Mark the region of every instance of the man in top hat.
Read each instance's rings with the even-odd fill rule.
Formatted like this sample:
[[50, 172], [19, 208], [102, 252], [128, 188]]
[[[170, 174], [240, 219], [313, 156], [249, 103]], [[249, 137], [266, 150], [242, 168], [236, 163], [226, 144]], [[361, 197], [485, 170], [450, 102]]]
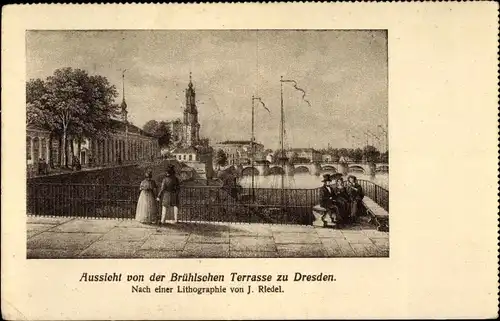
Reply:
[[332, 179], [330, 174], [323, 174], [323, 185], [320, 190], [320, 206], [326, 209], [332, 220], [332, 222], [336, 222], [337, 220], [335, 213], [339, 213], [334, 203], [335, 199], [334, 191], [331, 185]]
[[180, 184], [179, 180], [175, 174], [175, 169], [173, 165], [169, 165], [166, 172], [166, 177], [162, 180], [161, 188], [158, 194], [157, 200], [161, 202], [162, 210], [160, 224], [166, 224], [166, 219], [167, 213], [173, 211], [174, 219], [173, 224], [177, 223], [178, 215], [179, 198]]

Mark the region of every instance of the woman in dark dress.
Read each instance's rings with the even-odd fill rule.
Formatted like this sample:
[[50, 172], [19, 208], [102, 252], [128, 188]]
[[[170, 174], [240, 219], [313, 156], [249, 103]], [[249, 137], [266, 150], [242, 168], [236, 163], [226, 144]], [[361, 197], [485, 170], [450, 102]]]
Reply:
[[360, 214], [361, 202], [364, 196], [364, 192], [361, 186], [357, 181], [357, 177], [350, 175], [348, 178], [348, 184], [347, 191], [349, 195], [350, 203], [350, 216], [351, 220], [355, 220]]
[[157, 187], [156, 182], [152, 178], [152, 171], [148, 170], [146, 173], [146, 178], [141, 182], [140, 187], [140, 194], [136, 210], [136, 215], [135, 219], [141, 223], [150, 224], [156, 222], [157, 218], [158, 210], [155, 198]]
[[338, 208], [341, 219], [341, 220], [344, 224], [347, 220], [348, 216], [349, 201], [349, 197], [345, 188], [343, 179], [339, 177], [338, 179], [337, 177], [336, 183], [333, 189], [333, 192], [335, 196], [335, 200]]
[[166, 177], [163, 179], [157, 200], [161, 202], [162, 207], [162, 211], [160, 224], [165, 224], [166, 222], [167, 213], [171, 213], [173, 210], [174, 218], [173, 224], [177, 223], [178, 215], [179, 197], [180, 183], [178, 179], [175, 174], [175, 170], [173, 166], [169, 166], [166, 173]]

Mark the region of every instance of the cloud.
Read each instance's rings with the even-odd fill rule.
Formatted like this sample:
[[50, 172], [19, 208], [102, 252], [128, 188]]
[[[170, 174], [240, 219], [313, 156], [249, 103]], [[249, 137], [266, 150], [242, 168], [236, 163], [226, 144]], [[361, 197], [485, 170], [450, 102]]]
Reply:
[[27, 78], [44, 78], [52, 74], [55, 69], [68, 66], [83, 69], [106, 76], [121, 91], [121, 70], [127, 68], [125, 83], [130, 118], [139, 126], [151, 119], [165, 119], [181, 117], [184, 94], [191, 70], [197, 94], [202, 134], [210, 137], [212, 141], [228, 139], [245, 139], [250, 137], [251, 95], [261, 96], [271, 114], [260, 108], [256, 115], [256, 138], [271, 147], [277, 147], [280, 109], [280, 76], [297, 81], [299, 86], [307, 92], [306, 99], [311, 102], [311, 108], [303, 102], [301, 94], [290, 85], [284, 87], [284, 98], [289, 144], [296, 146], [346, 146], [346, 132], [354, 132], [361, 136], [365, 130], [375, 131], [378, 124], [387, 124], [387, 36], [385, 31], [314, 31], [241, 30], [221, 31], [173, 30], [165, 31], [27, 31]]

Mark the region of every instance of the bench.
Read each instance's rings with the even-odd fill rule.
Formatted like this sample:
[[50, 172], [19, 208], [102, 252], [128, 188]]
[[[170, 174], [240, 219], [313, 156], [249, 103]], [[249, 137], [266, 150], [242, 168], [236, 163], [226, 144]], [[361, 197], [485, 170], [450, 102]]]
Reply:
[[318, 227], [335, 227], [336, 225], [331, 219], [330, 215], [327, 215], [328, 211], [324, 208], [319, 205], [317, 205], [313, 207], [312, 211], [314, 218], [312, 225]]
[[369, 198], [365, 196], [362, 201], [365, 207], [368, 214], [374, 218], [377, 224], [377, 231], [388, 232], [389, 230], [389, 213], [379, 205]]

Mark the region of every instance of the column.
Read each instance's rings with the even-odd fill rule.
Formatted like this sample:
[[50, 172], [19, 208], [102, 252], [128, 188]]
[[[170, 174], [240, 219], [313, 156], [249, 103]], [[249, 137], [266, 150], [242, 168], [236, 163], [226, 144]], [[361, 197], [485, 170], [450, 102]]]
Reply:
[[50, 161], [50, 157], [51, 157], [50, 153], [51, 149], [51, 146], [49, 146], [49, 141], [51, 140], [47, 139], [46, 140], [46, 155], [45, 159], [46, 159], [47, 166], [49, 166], [51, 162]]
[[108, 139], [104, 139], [104, 163], [108, 163], [109, 161], [109, 143]]
[[111, 140], [112, 144], [112, 154], [111, 159], [112, 163], [116, 163], [117, 159], [116, 158], [116, 140], [114, 138]]
[[39, 137], [38, 141], [39, 143], [39, 151], [38, 155], [39, 153], [39, 158], [42, 158], [43, 156], [43, 150], [44, 152], [43, 145], [43, 138]]
[[101, 138], [101, 140], [99, 140], [98, 150], [99, 158], [99, 163], [101, 166], [104, 162], [104, 142]]
[[125, 145], [123, 140], [119, 141], [121, 142], [121, 154], [122, 160], [125, 160]]
[[31, 160], [31, 164], [35, 164], [34, 153], [34, 138], [32, 137], [30, 137], [30, 148]]

